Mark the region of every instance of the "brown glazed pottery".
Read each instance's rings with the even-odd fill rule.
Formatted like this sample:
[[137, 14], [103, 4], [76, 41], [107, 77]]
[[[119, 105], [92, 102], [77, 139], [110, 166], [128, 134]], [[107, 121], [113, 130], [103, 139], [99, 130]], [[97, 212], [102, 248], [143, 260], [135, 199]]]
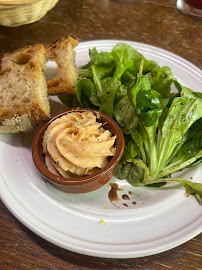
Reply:
[[[40, 127], [37, 131], [34, 137], [32, 145], [32, 155], [34, 163], [41, 175], [49, 181], [56, 187], [61, 190], [65, 192], [74, 193], [84, 193], [92, 191], [97, 189], [101, 187], [105, 184], [112, 178], [116, 171], [119, 162], [122, 156], [124, 148], [124, 138], [121, 130], [116, 122], [107, 115], [101, 112], [91, 109], [73, 109], [67, 110], [54, 116], [47, 122]], [[95, 173], [90, 175], [76, 178], [67, 178], [60, 176], [55, 175], [48, 170], [44, 162], [44, 156], [42, 146], [43, 135], [47, 128], [49, 124], [57, 118], [74, 111], [80, 112], [91, 111], [96, 115], [99, 113], [100, 117], [99, 121], [103, 123], [105, 128], [111, 131], [112, 135], [117, 135], [115, 142], [116, 148], [115, 155], [111, 158], [106, 166]]]

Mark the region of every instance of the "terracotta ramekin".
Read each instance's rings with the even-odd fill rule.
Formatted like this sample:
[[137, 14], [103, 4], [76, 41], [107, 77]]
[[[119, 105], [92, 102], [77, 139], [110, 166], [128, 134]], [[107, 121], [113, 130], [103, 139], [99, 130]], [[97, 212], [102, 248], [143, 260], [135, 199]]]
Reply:
[[[34, 163], [41, 175], [49, 181], [56, 187], [61, 190], [65, 192], [72, 193], [84, 193], [92, 191], [97, 189], [101, 187], [105, 184], [112, 178], [116, 171], [119, 162], [122, 156], [124, 148], [124, 138], [121, 130], [118, 125], [115, 121], [105, 114], [92, 109], [80, 109], [67, 110], [54, 116], [47, 122], [42, 125], [37, 131], [34, 137], [32, 145], [32, 155]], [[42, 148], [42, 142], [44, 133], [47, 128], [51, 122], [60, 117], [68, 113], [75, 112], [75, 111], [80, 112], [92, 111], [97, 117], [97, 113], [99, 113], [100, 117], [99, 121], [104, 124], [104, 128], [110, 130], [112, 134], [117, 136], [115, 141], [116, 149], [115, 154], [110, 160], [106, 166], [95, 173], [90, 175], [77, 178], [67, 178], [60, 176], [55, 175], [48, 170], [44, 162], [44, 156]]]

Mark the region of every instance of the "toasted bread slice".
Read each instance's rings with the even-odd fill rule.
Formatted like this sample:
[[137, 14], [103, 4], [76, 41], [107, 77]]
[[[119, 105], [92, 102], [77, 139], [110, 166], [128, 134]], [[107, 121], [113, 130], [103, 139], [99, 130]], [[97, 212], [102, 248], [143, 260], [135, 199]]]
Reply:
[[2, 60], [2, 66], [0, 78], [0, 133], [16, 133], [21, 131], [24, 132], [30, 131], [34, 127], [40, 124], [45, 120], [50, 119], [50, 109], [47, 91], [47, 83], [44, 74], [46, 59], [46, 51], [43, 45], [37, 45], [33, 46], [28, 46], [16, 51], [13, 53], [5, 55]]
[[68, 36], [66, 37], [61, 39], [54, 42], [45, 49], [47, 49], [48, 57], [51, 60], [56, 62], [58, 67], [56, 71], [57, 73], [56, 77], [49, 81], [48, 82], [48, 94], [51, 95], [67, 95], [72, 96], [76, 95], [76, 84], [78, 77], [78, 72], [76, 68], [75, 61], [75, 53], [74, 49], [78, 44], [78, 40], [72, 36]]

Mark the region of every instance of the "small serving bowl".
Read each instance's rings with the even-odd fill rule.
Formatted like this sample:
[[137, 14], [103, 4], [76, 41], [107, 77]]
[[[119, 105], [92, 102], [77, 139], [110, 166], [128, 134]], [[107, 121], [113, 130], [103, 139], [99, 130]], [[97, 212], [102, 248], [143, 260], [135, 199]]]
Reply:
[[[124, 148], [124, 138], [121, 130], [118, 125], [115, 121], [105, 114], [92, 109], [82, 109], [78, 108], [80, 109], [67, 110], [54, 116], [47, 122], [40, 127], [37, 131], [34, 137], [32, 145], [32, 155], [34, 163], [40, 174], [50, 182], [56, 187], [61, 190], [65, 192], [72, 193], [84, 193], [92, 191], [97, 189], [101, 187], [109, 181], [114, 175], [116, 171], [119, 162], [122, 156]], [[117, 136], [115, 141], [116, 149], [115, 154], [109, 161], [105, 167], [101, 169], [97, 172], [93, 174], [76, 178], [66, 178], [62, 176], [55, 175], [48, 170], [44, 162], [44, 156], [42, 146], [43, 137], [44, 133], [51, 122], [60, 117], [66, 114], [74, 112], [85, 112], [90, 111], [96, 115], [96, 117], [99, 112], [99, 121], [104, 124], [104, 128], [110, 130], [112, 134]]]

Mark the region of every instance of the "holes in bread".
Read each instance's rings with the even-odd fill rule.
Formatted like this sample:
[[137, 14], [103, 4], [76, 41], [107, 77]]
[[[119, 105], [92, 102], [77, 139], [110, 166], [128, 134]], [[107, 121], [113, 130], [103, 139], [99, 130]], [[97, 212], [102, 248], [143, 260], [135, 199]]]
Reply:
[[33, 53], [35, 51], [33, 49], [29, 49], [25, 52], [29, 53]]
[[29, 62], [29, 65], [30, 69], [34, 69], [35, 67], [34, 63], [33, 62]]
[[51, 49], [55, 49], [57, 46], [57, 44], [55, 44], [51, 46]]
[[5, 75], [3, 74], [7, 73], [11, 71], [11, 68], [7, 68], [2, 71], [1, 69], [0, 74], [0, 76]]
[[11, 101], [14, 101], [17, 97], [18, 96], [15, 95], [11, 96]]
[[22, 101], [24, 103], [29, 103], [30, 101], [31, 100], [27, 97], [24, 97]]
[[18, 55], [17, 55], [13, 61], [14, 62], [17, 64], [21, 65], [25, 65], [26, 64], [30, 61], [31, 57], [29, 54], [20, 54]]
[[17, 103], [13, 105], [13, 107], [15, 110], [19, 110], [20, 108], [20, 104]]

